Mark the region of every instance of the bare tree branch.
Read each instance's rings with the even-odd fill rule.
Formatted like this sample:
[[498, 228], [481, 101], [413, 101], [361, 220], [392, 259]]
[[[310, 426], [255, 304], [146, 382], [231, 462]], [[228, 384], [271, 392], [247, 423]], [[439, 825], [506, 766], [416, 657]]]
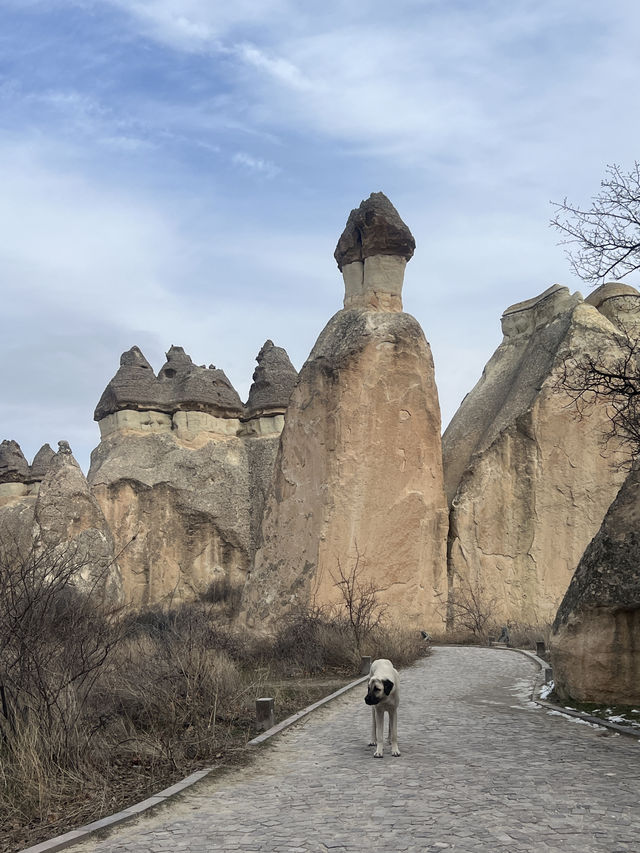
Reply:
[[640, 269], [640, 164], [637, 160], [629, 173], [623, 173], [618, 165], [608, 165], [605, 178], [601, 181], [599, 194], [593, 198], [591, 208], [587, 210], [569, 203], [566, 198], [562, 203], [551, 202], [557, 212], [551, 223], [563, 236], [560, 244], [575, 247], [565, 251], [575, 275], [590, 283], [599, 284], [609, 278], [620, 279]]

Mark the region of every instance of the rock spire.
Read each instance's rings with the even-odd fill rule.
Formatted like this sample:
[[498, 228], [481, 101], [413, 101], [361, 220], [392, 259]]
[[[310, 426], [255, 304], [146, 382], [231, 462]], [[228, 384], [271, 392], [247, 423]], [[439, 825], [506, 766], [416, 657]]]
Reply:
[[[380, 600], [407, 623], [426, 630], [443, 626], [436, 599], [445, 594], [446, 503], [443, 488], [439, 406], [430, 348], [416, 319], [400, 311], [401, 276], [407, 259], [413, 252], [413, 238], [383, 194], [375, 194], [352, 214], [335, 256], [343, 270], [347, 291], [345, 306], [327, 324], [301, 370], [290, 397], [273, 479], [263, 515], [260, 547], [244, 592], [243, 607], [249, 624], [267, 628], [297, 605], [344, 605], [335, 586], [342, 570], [351, 574], [356, 564], [360, 582], [380, 589]], [[354, 268], [369, 289], [350, 290]], [[388, 259], [393, 276], [384, 280], [376, 274], [383, 268]]]
[[258, 354], [257, 359], [258, 365], [253, 374], [253, 381], [246, 406], [245, 417], [254, 417], [266, 414], [284, 413], [297, 378], [297, 372], [293, 366], [286, 352], [283, 348], [275, 346], [271, 340], [267, 340]]
[[371, 310], [402, 311], [401, 295], [406, 264], [414, 254], [415, 240], [395, 208], [382, 192], [372, 194], [350, 213], [346, 226], [338, 242], [334, 256], [343, 275], [345, 286], [344, 308], [361, 307]]

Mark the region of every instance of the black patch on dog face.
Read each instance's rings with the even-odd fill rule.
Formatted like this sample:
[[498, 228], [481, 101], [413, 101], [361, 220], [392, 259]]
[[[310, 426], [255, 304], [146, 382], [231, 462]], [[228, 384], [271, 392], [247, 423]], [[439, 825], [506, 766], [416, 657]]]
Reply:
[[394, 683], [388, 679], [384, 679], [383, 681], [384, 691], [385, 695], [389, 695], [394, 686]]
[[368, 692], [364, 702], [369, 705], [377, 705], [382, 697], [382, 693], [384, 688], [380, 686], [380, 681], [376, 679], [371, 681], [368, 685]]

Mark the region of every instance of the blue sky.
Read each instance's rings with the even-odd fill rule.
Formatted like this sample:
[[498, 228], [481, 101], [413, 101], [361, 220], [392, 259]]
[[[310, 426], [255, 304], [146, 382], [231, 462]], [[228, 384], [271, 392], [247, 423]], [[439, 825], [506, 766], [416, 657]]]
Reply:
[[29, 460], [43, 443], [67, 439], [84, 469], [99, 437], [92, 412], [123, 351], [136, 343], [158, 371], [171, 344], [183, 346], [196, 363], [217, 364], [246, 399], [257, 352], [267, 337], [284, 346], [299, 369], [325, 323], [341, 306], [343, 287], [332, 253], [350, 210], [374, 190], [387, 193], [416, 238], [417, 250], [405, 276], [404, 308], [420, 320], [433, 351], [445, 425], [501, 339], [499, 317], [506, 306], [541, 292], [554, 282], [588, 292], [572, 273], [549, 223], [551, 200], [569, 199], [587, 205], [610, 162], [629, 168], [639, 154], [640, 5], [630, 0], [511, 0], [412, 0], [310, 3], [287, 0], [0, 0], [0, 283], [3, 312], [0, 437], [17, 439]]

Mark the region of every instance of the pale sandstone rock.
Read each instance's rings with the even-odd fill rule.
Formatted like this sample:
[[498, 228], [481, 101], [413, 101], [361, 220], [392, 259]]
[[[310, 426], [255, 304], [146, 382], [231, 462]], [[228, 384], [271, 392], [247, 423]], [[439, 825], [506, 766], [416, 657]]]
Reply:
[[39, 548], [60, 552], [77, 563], [77, 582], [79, 589], [93, 595], [99, 600], [115, 605], [122, 604], [122, 583], [114, 546], [114, 540], [103, 514], [80, 468], [74, 458], [67, 442], [60, 441], [58, 452], [51, 461], [40, 488], [34, 507], [34, 540]]
[[251, 550], [249, 514], [249, 474], [246, 450], [242, 441], [234, 437], [206, 441], [195, 447], [172, 434], [128, 432], [111, 434], [93, 451], [88, 479], [115, 538], [127, 602], [136, 605], [191, 599], [204, 592], [213, 581], [226, 575], [234, 583], [243, 583]]
[[172, 429], [172, 416], [168, 414], [151, 410], [141, 410], [122, 409], [102, 417], [99, 421], [99, 426], [101, 438], [105, 438], [116, 432], [124, 432], [131, 431], [147, 433], [170, 433]]
[[[339, 311], [324, 329], [302, 369], [290, 399], [280, 445], [273, 485], [268, 497], [261, 530], [262, 542], [244, 592], [243, 609], [249, 624], [268, 629], [294, 607], [330, 604], [344, 606], [335, 582], [340, 578], [339, 563], [347, 574], [360, 554], [361, 581], [375, 585], [392, 618], [420, 627], [441, 625], [444, 612], [439, 603], [446, 593], [445, 552], [447, 513], [443, 490], [439, 408], [430, 349], [418, 322], [398, 311], [404, 267], [413, 250], [413, 239], [386, 197], [376, 194], [351, 214], [335, 254], [345, 278], [346, 302], [360, 306]], [[367, 277], [368, 263], [373, 284], [387, 288], [385, 300], [370, 299]]]
[[562, 701], [574, 700], [588, 702], [637, 706], [640, 702], [640, 469], [636, 468], [628, 476], [605, 518], [600, 529], [582, 556], [556, 617], [551, 642], [551, 656], [556, 690]]
[[460, 586], [481, 590], [486, 603], [496, 599], [494, 618], [534, 624], [552, 619], [583, 550], [595, 533], [624, 476], [612, 463], [620, 460], [612, 444], [604, 451], [601, 439], [608, 423], [604, 408], [598, 405], [584, 421], [577, 420], [569, 399], [557, 386], [564, 357], [614, 346], [617, 327], [578, 294], [556, 285], [535, 298], [507, 309], [503, 317], [504, 340], [487, 365], [479, 382], [464, 400], [443, 436], [445, 484], [451, 508], [448, 553], [450, 595]]
[[446, 592], [445, 552], [446, 510], [442, 481], [439, 410], [429, 347], [417, 322], [408, 315], [349, 310], [339, 312], [325, 328], [303, 368], [292, 395], [281, 440], [273, 490], [268, 497], [262, 528], [263, 542], [245, 590], [244, 607], [252, 624], [267, 628], [295, 605], [340, 603], [335, 583], [339, 576], [338, 561], [350, 572], [359, 550], [364, 579], [383, 589], [379, 599], [389, 604], [392, 617], [422, 627], [442, 624], [436, 603]]

